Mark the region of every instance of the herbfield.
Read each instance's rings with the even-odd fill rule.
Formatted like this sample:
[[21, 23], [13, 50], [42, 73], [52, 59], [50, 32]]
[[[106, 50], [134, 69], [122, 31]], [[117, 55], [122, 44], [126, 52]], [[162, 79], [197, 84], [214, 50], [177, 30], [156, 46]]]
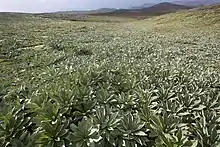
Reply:
[[103, 16], [91, 18], [86, 21], [74, 21], [46, 18], [40, 16], [29, 14], [1, 13], [0, 18], [0, 147], [140, 147], [220, 147], [220, 9], [219, 5], [212, 7], [208, 7], [158, 16], [143, 20], [133, 20], [114, 18]]

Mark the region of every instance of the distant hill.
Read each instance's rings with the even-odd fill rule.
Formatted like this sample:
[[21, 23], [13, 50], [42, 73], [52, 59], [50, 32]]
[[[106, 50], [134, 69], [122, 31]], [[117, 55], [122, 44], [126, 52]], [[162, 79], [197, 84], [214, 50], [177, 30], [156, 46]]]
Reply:
[[141, 9], [150, 7], [156, 5], [158, 3], [146, 3], [140, 6], [134, 6], [130, 8], [132, 9]]
[[112, 8], [102, 8], [98, 9], [89, 11], [86, 12], [90, 13], [104, 13], [116, 11], [118, 9]]
[[[216, 4], [220, 3], [220, 0], [171, 0], [173, 1], [169, 1], [174, 4], [189, 6], [194, 7], [196, 7], [210, 5]], [[143, 4], [139, 6], [135, 6], [130, 8], [133, 9], [141, 9], [151, 7], [159, 3], [155, 2], [156, 3], [149, 2], [144, 4]]]
[[144, 8], [140, 10], [146, 12], [151, 13], [165, 13], [174, 12], [179, 10], [188, 9], [192, 8], [192, 7], [181, 5], [171, 3], [166, 2], [160, 3], [155, 5], [148, 8]]
[[51, 13], [58, 14], [88, 14], [103, 13], [112, 12], [118, 10], [115, 8], [102, 8], [93, 10], [89, 10], [85, 11], [87, 10], [83, 11], [73, 11], [75, 10], [71, 11], [63, 11], [53, 12]]
[[181, 5], [190, 6], [194, 6], [195, 7], [205, 5], [211, 5], [220, 3], [220, 0], [175, 0], [177, 1], [173, 1], [172, 3]]
[[168, 13], [177, 12], [175, 11], [185, 10], [193, 8], [202, 6], [203, 5], [210, 5], [218, 3], [220, 3], [220, 0], [173, 0], [172, 4], [168, 2], [157, 3], [159, 4], [150, 3], [146, 3], [138, 7], [133, 7], [129, 9], [125, 9], [107, 8], [102, 8], [94, 10], [82, 11], [63, 11], [51, 13], [47, 13], [40, 16], [51, 18], [55, 18], [69, 20], [83, 20], [89, 16], [87, 15], [102, 16], [110, 16], [123, 17], [139, 19], [144, 19], [149, 17], [156, 16]]
[[116, 16], [128, 17], [132, 17], [145, 18], [150, 16], [154, 16], [168, 13], [175, 12], [180, 10], [191, 9], [192, 7], [181, 5], [166, 2], [162, 2], [164, 3], [161, 3], [154, 5], [153, 6], [139, 9], [122, 9], [110, 12], [104, 13], [99, 13], [94, 15], [96, 15]]

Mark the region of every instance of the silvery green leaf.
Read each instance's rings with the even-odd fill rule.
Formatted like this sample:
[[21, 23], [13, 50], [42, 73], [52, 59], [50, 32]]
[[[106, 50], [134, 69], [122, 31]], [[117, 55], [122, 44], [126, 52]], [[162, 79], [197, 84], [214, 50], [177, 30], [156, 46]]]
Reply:
[[93, 135], [93, 134], [98, 132], [99, 130], [96, 128], [91, 128], [91, 129], [88, 135], [90, 136]]
[[140, 136], [147, 136], [147, 134], [146, 133], [142, 131], [137, 131], [139, 132], [135, 133], [135, 135]]
[[198, 145], [198, 140], [193, 140], [195, 141], [191, 141], [193, 142], [191, 146], [192, 147], [197, 147]]
[[200, 111], [206, 108], [207, 107], [203, 105], [199, 105], [199, 107], [195, 108], [194, 108], [191, 110]]
[[188, 112], [181, 112], [183, 113], [178, 113], [178, 116], [187, 116], [192, 114]]
[[98, 142], [103, 138], [100, 136], [98, 136], [98, 138], [94, 138], [93, 140], [94, 142]]

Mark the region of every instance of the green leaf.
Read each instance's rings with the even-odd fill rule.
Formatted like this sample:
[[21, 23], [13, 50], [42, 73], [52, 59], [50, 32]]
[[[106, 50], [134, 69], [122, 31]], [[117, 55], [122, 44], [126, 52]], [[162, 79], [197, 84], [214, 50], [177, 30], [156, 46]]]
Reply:
[[178, 116], [187, 116], [192, 114], [188, 112], [181, 112], [183, 113], [178, 113]]
[[147, 136], [147, 134], [142, 131], [138, 131], [140, 132], [136, 132], [135, 135], [138, 136]]
[[12, 144], [13, 147], [25, 147], [23, 143], [19, 140], [17, 139], [13, 139], [11, 144]]
[[199, 105], [199, 107], [195, 108], [194, 108], [191, 110], [200, 111], [206, 108], [207, 107], [203, 105]]
[[72, 123], [70, 126], [70, 128], [73, 132], [77, 131], [77, 126], [76, 125]]
[[197, 147], [198, 145], [198, 140], [194, 140], [196, 141], [191, 141], [193, 142], [191, 147]]

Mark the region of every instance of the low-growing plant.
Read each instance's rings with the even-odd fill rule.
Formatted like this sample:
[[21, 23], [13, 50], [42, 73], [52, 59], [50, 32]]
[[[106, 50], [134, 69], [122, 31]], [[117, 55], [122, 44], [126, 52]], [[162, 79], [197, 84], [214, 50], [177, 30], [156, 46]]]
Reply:
[[[106, 22], [82, 22], [40, 18], [36, 15], [16, 14], [0, 14], [0, 37], [0, 147], [7, 147], [132, 147], [218, 147], [220, 143], [220, 74], [217, 68], [220, 58], [219, 29], [220, 25], [217, 23], [204, 26], [197, 22], [195, 23], [194, 15], [199, 17], [201, 22], [200, 10], [195, 10], [191, 12], [181, 12], [144, 20], [126, 23]], [[209, 10], [205, 17], [218, 18], [218, 13], [210, 15]], [[219, 8], [215, 8], [213, 11], [219, 12]], [[182, 19], [186, 21], [179, 23]]]

